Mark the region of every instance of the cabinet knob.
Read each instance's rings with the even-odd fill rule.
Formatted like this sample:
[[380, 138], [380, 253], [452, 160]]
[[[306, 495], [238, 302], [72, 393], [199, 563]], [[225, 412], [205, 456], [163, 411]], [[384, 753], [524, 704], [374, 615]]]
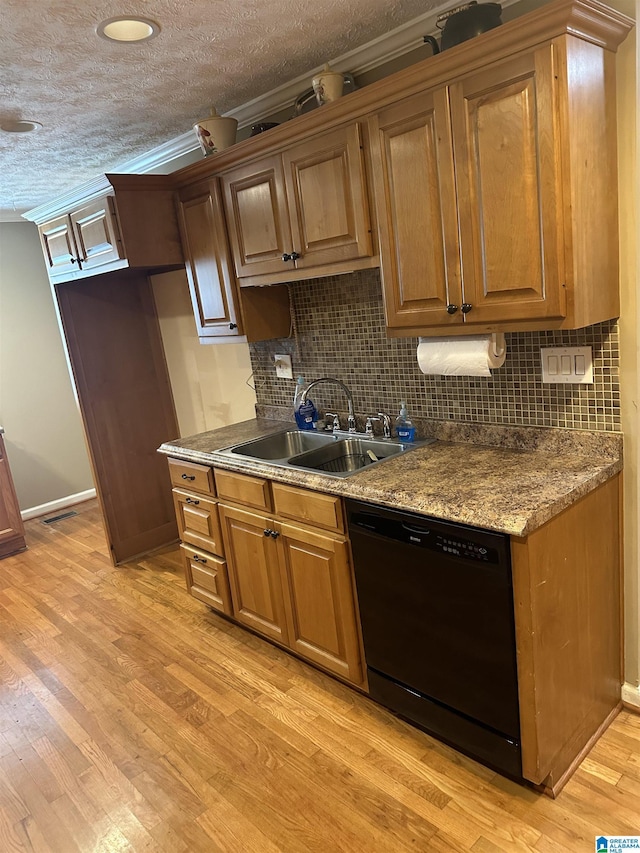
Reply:
[[451, 315], [455, 314], [458, 310], [458, 306], [453, 304], [448, 304], [446, 307], [447, 312]]
[[296, 259], [300, 258], [300, 254], [294, 251], [294, 252], [289, 253], [285, 253], [282, 255], [282, 259], [284, 262], [293, 261], [298, 260]]
[[263, 532], [265, 537], [267, 537], [271, 535], [272, 531], [269, 529], [264, 529], [264, 531]]
[[199, 505], [200, 501], [187, 497], [186, 499], [186, 503], [194, 505]]
[[69, 259], [71, 264], [79, 263], [77, 262], [79, 261], [75, 258], [72, 257]]
[[279, 532], [275, 531], [276, 530], [271, 530], [270, 532], [270, 536], [274, 539], [278, 538], [279, 534], [280, 536]]
[[465, 314], [469, 313], [472, 309], [472, 304], [468, 303], [463, 303], [461, 307], [461, 310], [463, 314]]
[[230, 331], [231, 330], [237, 329], [237, 324], [232, 322], [232, 323], [229, 324]]
[[181, 476], [183, 480], [186, 480], [191, 481], [195, 480], [195, 475], [191, 476], [183, 473]]

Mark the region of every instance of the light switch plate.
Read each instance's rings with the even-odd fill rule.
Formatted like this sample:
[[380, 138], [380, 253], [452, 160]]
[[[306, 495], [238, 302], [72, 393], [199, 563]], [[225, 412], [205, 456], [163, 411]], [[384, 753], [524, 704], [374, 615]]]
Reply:
[[283, 378], [293, 379], [292, 362], [291, 356], [286, 354], [275, 354], [274, 357], [276, 372], [276, 377]]
[[589, 345], [585, 347], [567, 347], [541, 348], [542, 374], [542, 382], [546, 384], [593, 384], [592, 349]]

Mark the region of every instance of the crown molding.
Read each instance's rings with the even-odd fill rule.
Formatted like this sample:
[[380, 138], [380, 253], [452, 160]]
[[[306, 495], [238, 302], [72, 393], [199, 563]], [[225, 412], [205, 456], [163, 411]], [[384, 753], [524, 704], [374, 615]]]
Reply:
[[[394, 60], [424, 45], [424, 34], [438, 35], [440, 31], [436, 28], [436, 20], [439, 15], [451, 8], [452, 4], [448, 2], [365, 44], [329, 61], [333, 70], [351, 74], [356, 77]], [[310, 83], [313, 77], [323, 69], [322, 65], [224, 114], [237, 119], [241, 128], [288, 108], [292, 108], [296, 100], [304, 90], [311, 88]], [[521, 0], [504, 0], [501, 4], [503, 9], [516, 4]]]
[[[377, 38], [366, 44], [329, 61], [334, 70], [358, 76], [394, 60], [423, 45], [423, 35], [439, 33], [435, 25], [437, 17], [453, 5], [447, 2]], [[238, 120], [239, 127], [243, 128], [287, 108], [291, 108], [302, 91], [309, 88], [312, 77], [323, 68], [320, 66], [224, 114]], [[124, 174], [143, 174], [153, 171], [171, 172], [173, 163], [181, 157], [199, 150], [199, 145], [193, 133], [189, 131], [138, 156], [105, 171]], [[22, 213], [12, 211], [0, 212], [0, 221], [18, 221], [22, 218], [35, 222], [43, 222], [76, 206], [104, 195], [111, 187], [104, 175], [100, 175], [42, 205]], [[502, 9], [517, 4], [521, 0], [502, 0]], [[10, 219], [4, 219], [4, 215], [10, 215]]]
[[74, 207], [91, 201], [102, 196], [112, 188], [104, 174], [83, 183], [50, 201], [30, 210], [23, 214], [23, 218], [33, 222], [40, 223], [61, 214]]

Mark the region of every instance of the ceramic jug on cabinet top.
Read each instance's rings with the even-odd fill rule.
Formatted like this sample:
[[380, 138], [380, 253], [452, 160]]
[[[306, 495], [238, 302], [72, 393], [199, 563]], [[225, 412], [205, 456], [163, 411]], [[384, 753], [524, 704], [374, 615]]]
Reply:
[[325, 64], [323, 70], [313, 78], [312, 83], [316, 98], [319, 106], [336, 100], [342, 96], [344, 83], [344, 74], [333, 71], [328, 64]]

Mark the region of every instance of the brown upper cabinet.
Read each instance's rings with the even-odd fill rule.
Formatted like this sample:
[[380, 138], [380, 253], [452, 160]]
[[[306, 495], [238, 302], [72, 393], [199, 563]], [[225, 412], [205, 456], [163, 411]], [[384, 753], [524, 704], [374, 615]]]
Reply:
[[565, 35], [531, 50], [521, 52], [379, 111], [371, 120], [372, 154], [387, 325], [395, 335], [485, 329], [577, 328], [619, 316], [618, 284], [615, 124], [615, 100], [611, 93], [614, 56], [599, 46]]
[[345, 264], [352, 269], [362, 265], [371, 266], [373, 250], [361, 125], [355, 122], [303, 142], [280, 153], [247, 163], [222, 175], [226, 212], [236, 272], [242, 284], [292, 280], [311, 277], [317, 269], [331, 265], [335, 271]]
[[218, 178], [211, 178], [183, 188], [178, 195], [178, 217], [185, 258], [186, 269], [198, 335], [201, 339], [240, 340], [254, 341], [288, 336], [291, 322], [287, 287], [274, 287], [264, 291], [258, 288], [247, 288], [241, 295], [238, 290], [229, 247]]
[[113, 196], [106, 196], [69, 214], [58, 217], [45, 223], [38, 228], [48, 269], [51, 276], [67, 275], [120, 260], [125, 257], [116, 216]]
[[592, 0], [553, 0], [538, 9], [360, 89], [336, 101], [166, 176], [108, 175], [112, 190], [70, 211], [50, 206], [35, 211], [51, 278], [56, 282], [129, 266], [157, 268], [183, 262], [171, 189], [178, 192], [185, 256], [199, 335], [210, 340], [257, 340], [288, 335], [290, 323], [286, 290], [269, 294], [261, 287], [380, 266], [388, 332], [392, 335], [428, 335], [583, 327], [619, 316], [615, 72], [615, 51], [633, 25], [631, 18]]
[[49, 278], [58, 282], [130, 267], [168, 267], [182, 265], [183, 258], [170, 180], [167, 176], [127, 175], [106, 175], [110, 188], [101, 196], [42, 223], [38, 227]]

